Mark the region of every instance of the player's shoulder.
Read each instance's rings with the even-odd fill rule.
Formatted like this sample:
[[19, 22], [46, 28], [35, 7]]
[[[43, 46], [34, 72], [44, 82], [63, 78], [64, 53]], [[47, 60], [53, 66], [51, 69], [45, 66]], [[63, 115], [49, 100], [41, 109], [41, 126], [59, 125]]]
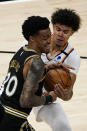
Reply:
[[77, 50], [75, 49], [68, 55], [68, 59], [70, 62], [71, 60], [73, 64], [75, 62], [76, 63], [80, 63], [80, 56]]
[[66, 49], [66, 51], [70, 52], [70, 57], [76, 57], [77, 60], [77, 58], [80, 59], [80, 56], [77, 50], [73, 47], [72, 46], [69, 42], [68, 45]]
[[42, 53], [41, 56], [41, 58], [44, 63], [48, 63], [48, 60], [45, 53]]
[[[76, 69], [70, 72], [72, 72], [76, 74], [77, 74], [78, 70], [79, 72], [80, 62], [81, 64], [80, 60], [80, 56], [77, 50], [74, 48], [71, 53], [70, 53], [65, 61], [65, 63], [75, 68]], [[69, 49], [72, 48], [73, 48], [69, 43]]]
[[72, 50], [74, 50], [74, 46], [73, 48], [72, 46], [69, 42], [68, 44], [64, 50], [67, 54], [68, 53]]

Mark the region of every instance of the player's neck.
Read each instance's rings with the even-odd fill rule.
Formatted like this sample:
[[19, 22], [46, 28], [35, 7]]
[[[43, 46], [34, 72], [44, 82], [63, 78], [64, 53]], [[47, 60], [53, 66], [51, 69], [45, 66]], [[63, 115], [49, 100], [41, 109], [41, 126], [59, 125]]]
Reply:
[[39, 56], [40, 54], [41, 56], [41, 53], [39, 49], [37, 48], [38, 47], [33, 44], [28, 44], [27, 47], [29, 49], [35, 50]]
[[51, 55], [54, 56], [55, 56], [61, 53], [61, 50], [64, 49], [56, 46], [52, 46], [50, 52]]
[[60, 47], [55, 44], [53, 45], [52, 43], [50, 51], [51, 55], [56, 55], [61, 53], [61, 51], [62, 51], [67, 47], [68, 43], [64, 44], [66, 45]]

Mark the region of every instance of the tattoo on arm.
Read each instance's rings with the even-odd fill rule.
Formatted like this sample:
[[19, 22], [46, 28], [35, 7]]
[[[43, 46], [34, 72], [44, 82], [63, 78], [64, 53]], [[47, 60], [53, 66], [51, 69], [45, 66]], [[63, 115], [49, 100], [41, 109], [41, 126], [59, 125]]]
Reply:
[[35, 93], [37, 91], [38, 87], [38, 83], [41, 78], [42, 74], [44, 70], [44, 64], [41, 59], [42, 58], [34, 58], [32, 62], [30, 70], [25, 81], [21, 95], [20, 100], [20, 105], [25, 108], [36, 106], [37, 106], [41, 105], [45, 103], [45, 97], [43, 96], [39, 97], [41, 96], [36, 96]]

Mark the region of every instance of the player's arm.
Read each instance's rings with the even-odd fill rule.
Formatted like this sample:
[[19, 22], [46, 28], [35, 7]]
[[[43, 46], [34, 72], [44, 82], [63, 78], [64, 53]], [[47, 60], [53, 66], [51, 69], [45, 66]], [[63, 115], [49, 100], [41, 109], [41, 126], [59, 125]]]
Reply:
[[73, 84], [69, 85], [71, 86], [64, 89], [62, 86], [63, 85], [57, 84], [56, 84], [54, 89], [56, 94], [57, 94], [58, 97], [65, 101], [67, 101], [71, 99], [73, 95], [73, 87], [76, 79], [76, 75], [74, 73], [70, 72], [69, 71], [71, 79], [72, 83]]
[[74, 84], [76, 80], [77, 74], [79, 70], [80, 66], [80, 57], [75, 50], [73, 53], [72, 51], [72, 55], [71, 53], [68, 59], [68, 62], [67, 62], [69, 66], [75, 67], [74, 68], [74, 70], [70, 69], [70, 75], [72, 82], [72, 84], [70, 88], [69, 86], [70, 90], [66, 92], [68, 92], [69, 93], [65, 93], [65, 97], [64, 100], [70, 100], [72, 98], [73, 94], [73, 90]]
[[[73, 95], [73, 87], [76, 80], [76, 73], [79, 66], [78, 67], [79, 62], [78, 61], [77, 66], [73, 65], [76, 63], [74, 59], [74, 63], [72, 59], [71, 63], [72, 62], [73, 69], [69, 69], [70, 71], [69, 72], [71, 79], [72, 83], [71, 86], [66, 89], [65, 89], [60, 85], [56, 85], [55, 91], [56, 89], [57, 96], [63, 100], [67, 101], [71, 99]], [[69, 65], [63, 64], [67, 66], [66, 67]], [[70, 64], [69, 66], [71, 66]], [[76, 67], [76, 68], [75, 69], [75, 67]]]
[[70, 75], [72, 82], [72, 83], [71, 87], [68, 88], [71, 90], [67, 91], [69, 93], [65, 94], [64, 100], [68, 101], [69, 100], [72, 98], [73, 94], [73, 87], [76, 80], [76, 74], [75, 74], [71, 72], [70, 71]]
[[76, 80], [76, 74], [75, 74], [71, 72], [70, 71], [70, 76], [72, 81], [71, 90], [73, 90], [73, 87]]
[[47, 64], [45, 64], [46, 71], [49, 71], [51, 69], [58, 68], [62, 68], [67, 71], [71, 70], [70, 69], [74, 70], [75, 68], [71, 66], [64, 64], [63, 64], [59, 62], [55, 63]]
[[[29, 73], [27, 73], [27, 76], [25, 72], [24, 76], [26, 78], [25, 81], [22, 92], [20, 98], [20, 105], [24, 108], [28, 108], [36, 106], [39, 106], [50, 102], [50, 100], [52, 101], [56, 99], [56, 94], [53, 92], [47, 96], [38, 96], [34, 93], [37, 91], [38, 87], [39, 79], [40, 81], [42, 74], [43, 76], [44, 68], [44, 64], [40, 58], [34, 58], [31, 63], [30, 70], [28, 71], [28, 67], [27, 69], [25, 68], [26, 70], [24, 71]], [[28, 66], [28, 64], [24, 65], [27, 66]]]

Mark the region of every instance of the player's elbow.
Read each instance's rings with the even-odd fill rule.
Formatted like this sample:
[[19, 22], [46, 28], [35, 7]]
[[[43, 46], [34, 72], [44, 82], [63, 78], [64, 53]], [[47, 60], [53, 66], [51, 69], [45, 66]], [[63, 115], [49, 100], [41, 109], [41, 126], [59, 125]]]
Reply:
[[68, 101], [72, 98], [73, 94], [73, 91], [71, 91], [64, 99], [64, 101]]
[[24, 108], [30, 108], [32, 104], [31, 101], [32, 100], [23, 99], [25, 98], [20, 98], [20, 101], [19, 102], [21, 107]]
[[25, 101], [24, 101], [21, 97], [19, 102], [21, 107], [23, 108], [27, 108], [27, 105]]

